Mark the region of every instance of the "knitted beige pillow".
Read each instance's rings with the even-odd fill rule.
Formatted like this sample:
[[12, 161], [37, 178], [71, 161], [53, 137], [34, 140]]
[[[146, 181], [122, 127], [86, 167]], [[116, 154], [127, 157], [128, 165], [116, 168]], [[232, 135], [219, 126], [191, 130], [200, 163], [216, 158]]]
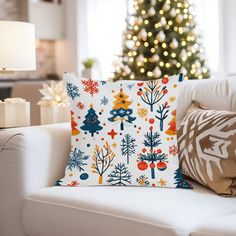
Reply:
[[180, 165], [182, 169], [182, 173], [188, 176], [202, 184], [209, 187], [217, 193], [221, 195], [229, 196], [236, 195], [236, 113], [232, 112], [224, 111], [207, 110], [202, 108], [195, 102], [189, 109], [187, 114], [183, 120], [178, 131], [178, 139], [179, 151]]

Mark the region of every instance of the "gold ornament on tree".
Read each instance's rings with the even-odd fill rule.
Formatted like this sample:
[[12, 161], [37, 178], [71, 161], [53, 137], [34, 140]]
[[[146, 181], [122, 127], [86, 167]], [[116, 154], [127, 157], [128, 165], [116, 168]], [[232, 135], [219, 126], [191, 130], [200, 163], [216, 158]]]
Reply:
[[161, 76], [161, 72], [159, 68], [157, 67], [153, 70], [153, 74], [155, 78], [159, 78]]
[[147, 39], [147, 33], [145, 29], [142, 29], [139, 34], [139, 37], [144, 41], [148, 40]]
[[170, 15], [170, 16], [174, 18], [176, 15], [176, 10], [173, 8], [172, 8], [169, 13]]
[[167, 12], [168, 11], [169, 11], [171, 7], [170, 4], [166, 3], [163, 5], [163, 10]]
[[176, 17], [176, 21], [179, 25], [183, 20], [183, 16], [180, 14], [179, 13]]

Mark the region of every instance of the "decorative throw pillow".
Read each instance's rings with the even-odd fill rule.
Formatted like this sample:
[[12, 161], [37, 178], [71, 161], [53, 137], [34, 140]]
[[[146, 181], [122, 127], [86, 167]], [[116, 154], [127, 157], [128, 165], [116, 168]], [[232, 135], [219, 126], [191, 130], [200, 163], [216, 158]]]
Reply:
[[236, 113], [225, 111], [204, 110], [195, 102], [190, 108], [187, 114], [183, 120], [178, 131], [178, 139], [180, 162], [181, 169], [184, 174], [204, 185], [210, 188], [220, 195], [236, 195]]
[[150, 81], [146, 82], [128, 81], [116, 82], [94, 81], [90, 79], [84, 79], [80, 80], [71, 74], [65, 74], [65, 79], [68, 96], [71, 98], [71, 116], [72, 138], [72, 147], [65, 173], [65, 177], [57, 182], [57, 185], [69, 186], [100, 185], [113, 185], [124, 186], [128, 185], [145, 186], [154, 186], [184, 188], [192, 187], [183, 179], [179, 169], [176, 130], [176, 100], [178, 97], [181, 76], [166, 77], [161, 80]]

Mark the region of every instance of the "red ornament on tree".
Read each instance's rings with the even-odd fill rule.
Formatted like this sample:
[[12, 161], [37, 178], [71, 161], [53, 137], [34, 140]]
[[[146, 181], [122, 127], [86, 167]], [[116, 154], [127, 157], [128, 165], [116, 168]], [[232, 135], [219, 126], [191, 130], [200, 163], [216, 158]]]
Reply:
[[140, 87], [143, 86], [143, 82], [140, 82], [136, 84]]
[[143, 148], [142, 151], [144, 153], [146, 153], [147, 149], [145, 148]]
[[138, 96], [141, 96], [142, 94], [141, 90], [140, 92], [139, 90], [137, 93]]
[[162, 151], [161, 149], [157, 149], [157, 153], [159, 154], [163, 152]]
[[146, 162], [142, 161], [137, 164], [139, 165], [137, 165], [139, 170], [143, 171], [147, 169], [148, 168], [148, 164]]
[[164, 162], [160, 161], [157, 165], [158, 170], [163, 171], [167, 168], [167, 164]]

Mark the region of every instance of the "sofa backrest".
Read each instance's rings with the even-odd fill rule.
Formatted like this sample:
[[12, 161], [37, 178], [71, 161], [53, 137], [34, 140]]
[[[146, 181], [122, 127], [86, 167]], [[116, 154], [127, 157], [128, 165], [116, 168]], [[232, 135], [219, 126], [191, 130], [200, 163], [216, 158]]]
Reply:
[[181, 89], [180, 96], [178, 101], [177, 118], [177, 127], [185, 115], [189, 106], [191, 105], [192, 101], [198, 102], [205, 107], [212, 109], [218, 110], [235, 111], [236, 113], [236, 78], [235, 77], [225, 80], [219, 80], [215, 79], [191, 81], [190, 80], [182, 82], [184, 83]]

